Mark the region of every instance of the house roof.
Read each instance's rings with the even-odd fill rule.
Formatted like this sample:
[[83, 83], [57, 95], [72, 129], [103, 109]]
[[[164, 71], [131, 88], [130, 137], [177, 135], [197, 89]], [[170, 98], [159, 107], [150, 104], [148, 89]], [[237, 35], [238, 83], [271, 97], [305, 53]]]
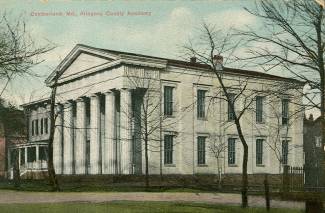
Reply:
[[[188, 61], [159, 57], [140, 54], [128, 52], [98, 48], [82, 44], [77, 44], [77, 46], [85, 47], [88, 48], [113, 54], [117, 54], [118, 55], [123, 54], [132, 56], [136, 56], [149, 58], [162, 60], [166, 60], [168, 65], [170, 65], [179, 67], [198, 68], [211, 70], [211, 66], [206, 64], [196, 63], [198, 62], [195, 63]], [[288, 81], [293, 83], [304, 84], [306, 83], [302, 81], [301, 81], [291, 78], [279, 76], [261, 72], [242, 69], [231, 68], [227, 67], [223, 67], [223, 71], [224, 71], [230, 74], [243, 75], [250, 77], [256, 78], [260, 78], [274, 80]]]
[[[108, 54], [118, 56], [124, 55], [129, 56], [141, 57], [150, 59], [155, 60], [160, 60], [165, 62], [171, 66], [182, 67], [196, 69], [194, 68], [204, 69], [211, 72], [211, 66], [206, 64], [199, 63], [197, 62], [195, 63], [188, 61], [159, 57], [146, 55], [135, 53], [121, 51], [99, 48], [90, 46], [82, 44], [77, 44], [71, 51], [67, 56], [50, 75], [45, 82], [49, 85], [49, 84], [53, 79], [57, 71], [61, 72], [65, 70], [63, 68], [70, 59], [69, 58], [79, 49], [85, 49], [96, 51], [104, 54]], [[240, 75], [255, 78], [259, 78], [273, 80], [285, 81], [302, 85], [306, 84], [305, 82], [290, 78], [265, 73], [261, 72], [248, 70], [231, 68], [227, 67], [223, 67], [223, 72], [235, 75]]]

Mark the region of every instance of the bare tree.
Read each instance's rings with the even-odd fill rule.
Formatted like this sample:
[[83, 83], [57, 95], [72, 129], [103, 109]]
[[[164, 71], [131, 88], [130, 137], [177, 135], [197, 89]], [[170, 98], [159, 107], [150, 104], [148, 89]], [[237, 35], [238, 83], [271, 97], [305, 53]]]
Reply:
[[227, 144], [224, 139], [224, 135], [213, 134], [212, 136], [211, 134], [211, 140], [208, 146], [209, 151], [213, 154], [213, 156], [217, 161], [217, 171], [218, 179], [217, 177], [218, 183], [218, 188], [221, 189], [222, 185], [222, 167], [223, 169], [222, 163], [222, 159], [224, 159], [225, 158], [224, 153], [227, 149]]
[[21, 16], [14, 20], [9, 16], [5, 13], [2, 13], [0, 19], [0, 80], [7, 81], [2, 89], [1, 87], [0, 98], [3, 93], [11, 80], [18, 76], [25, 76], [29, 75], [34, 76], [38, 75], [34, 72], [30, 69], [43, 61], [39, 57], [43, 54], [48, 52], [54, 49], [54, 45], [50, 44], [42, 45], [37, 44], [28, 32], [24, 18]]
[[55, 108], [56, 102], [56, 96], [57, 84], [59, 77], [58, 73], [55, 73], [54, 79], [54, 83], [51, 85], [52, 91], [51, 90], [50, 105], [50, 133], [48, 143], [48, 159], [47, 164], [48, 162], [48, 171], [49, 181], [52, 187], [53, 192], [54, 191], [59, 191], [60, 189], [59, 183], [56, 175], [53, 160], [53, 146], [54, 136], [56, 129], [55, 122], [56, 124], [56, 118], [57, 116]]
[[[127, 76], [128, 81], [131, 88], [134, 88], [132, 94], [132, 113], [131, 118], [133, 125], [132, 131], [134, 132], [133, 143], [133, 166], [141, 168], [138, 164], [142, 164], [141, 158], [144, 151], [145, 179], [145, 186], [149, 188], [149, 183], [150, 153], [159, 153], [160, 157], [160, 174], [162, 177], [162, 159], [163, 145], [162, 130], [167, 128], [177, 122], [176, 119], [170, 120], [166, 119], [162, 110], [161, 83], [159, 77], [159, 70], [147, 70], [138, 68], [136, 72], [129, 70]], [[120, 113], [124, 113], [122, 108]], [[140, 173], [142, 171], [136, 171]]]
[[[207, 65], [209, 69], [216, 77], [220, 86], [221, 95], [217, 97], [227, 102], [228, 104], [229, 115], [228, 120], [233, 122], [236, 128], [238, 135], [243, 147], [242, 178], [242, 188], [241, 192], [242, 196], [242, 207], [246, 208], [248, 205], [248, 195], [247, 197], [248, 183], [247, 167], [248, 157], [248, 146], [243, 131], [241, 121], [246, 110], [248, 110], [254, 100], [255, 95], [258, 91], [249, 88], [249, 77], [240, 76], [233, 80], [227, 79], [227, 71], [232, 71], [223, 67], [223, 59], [222, 55], [226, 56], [225, 63], [232, 62], [235, 57], [235, 52], [238, 48], [240, 44], [240, 40], [235, 41], [230, 30], [226, 34], [221, 30], [219, 30], [214, 26], [204, 23], [202, 27], [202, 32], [196, 39], [189, 42], [189, 44], [184, 46], [186, 56], [196, 57], [199, 63]], [[238, 107], [239, 105], [243, 107]]]

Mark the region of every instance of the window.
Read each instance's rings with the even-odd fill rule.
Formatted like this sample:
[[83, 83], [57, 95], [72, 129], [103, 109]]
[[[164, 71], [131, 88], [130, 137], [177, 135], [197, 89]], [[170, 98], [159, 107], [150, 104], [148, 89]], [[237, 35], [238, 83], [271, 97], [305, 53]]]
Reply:
[[256, 142], [256, 165], [262, 165], [263, 163], [263, 141], [265, 140], [261, 139], [257, 139]]
[[197, 90], [197, 117], [200, 118], [205, 118], [205, 95], [206, 91], [204, 90]]
[[289, 113], [289, 100], [287, 99], [282, 99], [282, 123], [283, 125], [287, 125], [288, 124], [289, 116], [288, 117]]
[[235, 148], [236, 149], [235, 145], [236, 139], [234, 138], [229, 138], [228, 141], [228, 164], [231, 165], [235, 164], [236, 162], [236, 152]]
[[44, 121], [45, 130], [45, 134], [48, 134], [48, 126], [49, 128], [48, 123], [48, 118], [45, 118]]
[[44, 128], [44, 121], [42, 117], [41, 122], [41, 127], [40, 131], [41, 129], [41, 134], [43, 134], [44, 130], [43, 132]]
[[256, 96], [256, 122], [258, 123], [262, 123], [263, 121], [263, 103], [264, 97], [260, 96]]
[[35, 133], [34, 120], [32, 120], [32, 132], [31, 133], [33, 137]]
[[20, 150], [21, 154], [20, 163], [21, 165], [25, 165], [25, 148], [21, 148]]
[[165, 135], [164, 138], [164, 164], [172, 164], [173, 162], [173, 135]]
[[229, 93], [228, 96], [229, 94], [228, 107], [228, 121], [233, 121], [235, 118], [235, 114], [231, 106], [231, 104], [232, 104], [234, 108], [235, 98], [235, 94]]
[[39, 160], [43, 161], [47, 161], [48, 157], [47, 158], [48, 154], [47, 156], [48, 152], [47, 154], [48, 150], [47, 152], [47, 147], [43, 146], [40, 146], [39, 149]]
[[289, 152], [288, 147], [288, 142], [287, 140], [283, 140], [282, 143], [282, 163], [283, 165], [287, 165], [288, 163], [288, 150]]
[[35, 135], [38, 135], [39, 134], [39, 130], [38, 119], [36, 119], [35, 122], [35, 128], [36, 132], [35, 130]]
[[197, 143], [198, 159], [198, 163], [199, 165], [206, 164], [205, 147], [206, 137], [200, 136], [197, 139]]
[[27, 150], [27, 162], [32, 162], [36, 161], [36, 147], [28, 147]]
[[167, 86], [165, 86], [164, 89], [164, 115], [171, 116], [173, 113], [173, 87]]

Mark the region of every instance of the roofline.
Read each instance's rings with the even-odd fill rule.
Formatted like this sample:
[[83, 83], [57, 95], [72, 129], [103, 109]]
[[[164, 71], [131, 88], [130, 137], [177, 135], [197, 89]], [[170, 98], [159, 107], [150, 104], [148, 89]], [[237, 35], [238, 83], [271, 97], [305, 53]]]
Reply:
[[28, 106], [39, 104], [48, 102], [49, 100], [50, 102], [50, 98], [44, 98], [30, 102], [19, 105], [24, 108]]
[[[87, 49], [91, 49], [103, 52], [107, 54], [108, 53], [120, 55], [126, 55], [142, 57], [161, 60], [166, 60], [168, 65], [179, 67], [183, 67], [195, 69], [200, 69], [208, 71], [212, 71], [212, 67], [210, 65], [206, 64], [195, 63], [187, 61], [167, 58], [152, 56], [128, 52], [113, 50], [106, 49], [94, 47], [83, 44], [77, 44], [68, 54], [61, 62], [57, 67], [48, 77], [45, 82], [49, 87], [50, 80], [55, 72], [58, 70], [67, 59], [68, 56], [72, 54], [73, 51], [79, 47], [82, 47]], [[284, 77], [256, 71], [224, 67], [224, 71], [230, 74], [234, 74], [252, 77], [255, 78], [275, 80], [285, 81], [302, 85], [306, 85], [306, 82], [291, 78], [287, 77]]]

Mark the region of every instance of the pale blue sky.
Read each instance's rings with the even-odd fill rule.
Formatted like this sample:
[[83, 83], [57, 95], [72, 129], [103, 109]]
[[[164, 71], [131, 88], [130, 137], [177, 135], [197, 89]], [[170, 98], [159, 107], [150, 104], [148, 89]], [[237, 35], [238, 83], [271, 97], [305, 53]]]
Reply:
[[[145, 0], [139, 1], [95, 0], [0, 0], [0, 10], [10, 12], [12, 17], [21, 14], [25, 15], [28, 29], [36, 42], [42, 44], [47, 39], [59, 46], [53, 51], [43, 56], [44, 62], [33, 69], [45, 77], [34, 79], [30, 78], [26, 79], [17, 78], [8, 88], [4, 96], [18, 104], [29, 101], [31, 93], [35, 97], [44, 96], [48, 91], [43, 83], [45, 78], [77, 43], [81, 43], [97, 47], [171, 58], [177, 58], [179, 54], [179, 46], [185, 43], [196, 32], [203, 20], [211, 22], [222, 28], [233, 27], [253, 26], [257, 24], [256, 19], [245, 11], [243, 7], [252, 7], [254, 0], [221, 0], [163, 1]], [[72, 11], [79, 15], [81, 11], [94, 12], [117, 12], [140, 11], [151, 12], [151, 16], [132, 16], [114, 17], [110, 16], [94, 17], [85, 17], [81, 16], [71, 17], [54, 17], [49, 16], [39, 17], [31, 16], [31, 12], [66, 12]]]

